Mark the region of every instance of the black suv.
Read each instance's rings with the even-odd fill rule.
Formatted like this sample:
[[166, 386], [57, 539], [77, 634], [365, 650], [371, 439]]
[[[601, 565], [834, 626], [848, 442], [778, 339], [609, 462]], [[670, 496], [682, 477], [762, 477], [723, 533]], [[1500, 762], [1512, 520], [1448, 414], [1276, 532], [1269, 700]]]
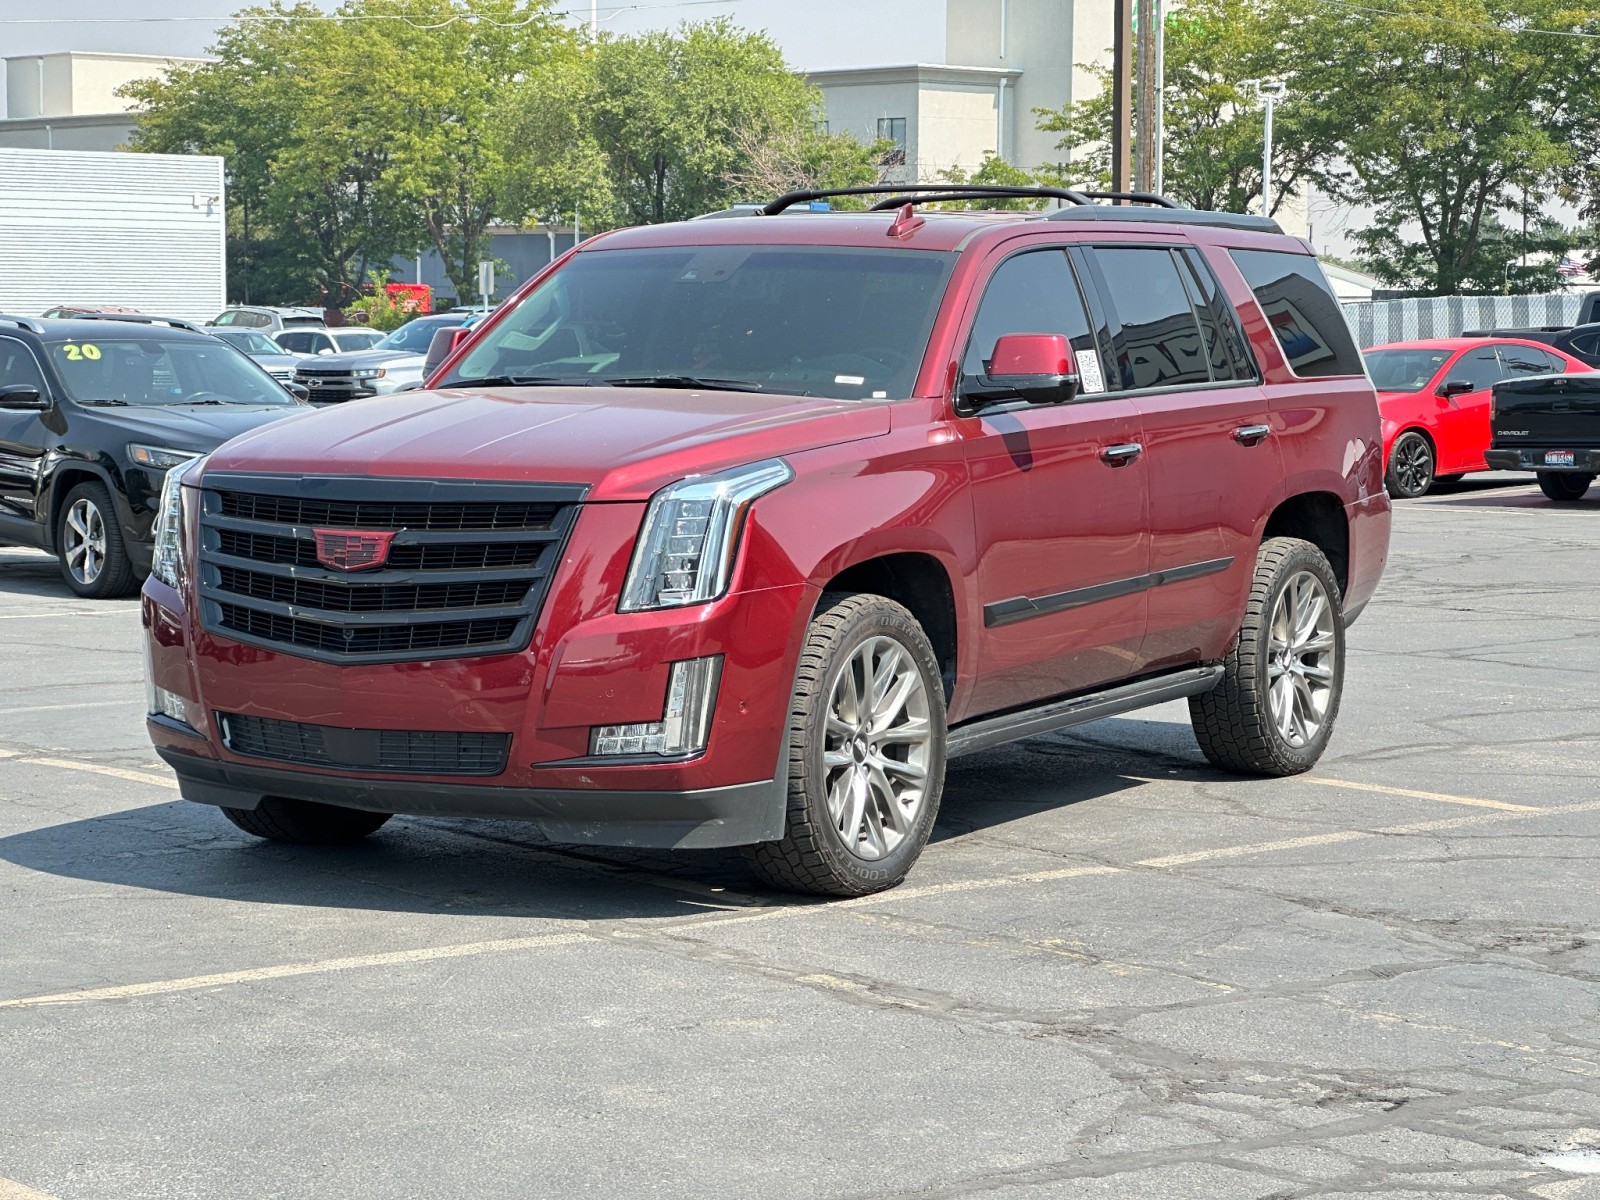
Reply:
[[152, 523], [166, 470], [212, 450], [234, 436], [307, 407], [243, 353], [186, 322], [151, 317], [103, 316], [48, 320], [0, 315], [0, 541], [51, 550], [59, 557], [66, 585], [81, 597], [106, 598], [130, 593], [150, 570]]

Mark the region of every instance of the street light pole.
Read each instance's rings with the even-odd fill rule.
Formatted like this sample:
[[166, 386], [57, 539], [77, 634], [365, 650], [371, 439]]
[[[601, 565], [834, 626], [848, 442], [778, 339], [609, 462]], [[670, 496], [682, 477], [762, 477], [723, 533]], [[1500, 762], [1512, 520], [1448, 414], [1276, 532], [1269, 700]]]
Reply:
[[1283, 98], [1286, 92], [1286, 85], [1280, 81], [1261, 81], [1256, 86], [1265, 104], [1262, 197], [1262, 215], [1270, 217], [1272, 209], [1272, 178], [1274, 103]]

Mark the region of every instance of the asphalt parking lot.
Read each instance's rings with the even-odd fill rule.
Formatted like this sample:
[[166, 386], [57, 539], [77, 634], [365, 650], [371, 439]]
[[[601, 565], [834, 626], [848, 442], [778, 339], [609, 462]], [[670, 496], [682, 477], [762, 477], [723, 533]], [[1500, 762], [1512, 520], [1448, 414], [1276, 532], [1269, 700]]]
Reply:
[[145, 741], [136, 601], [94, 605], [68, 596], [44, 555], [0, 548], [0, 1200], [564, 1196], [1221, 1198], [1495, 1196], [1571, 1200], [1598, 1198], [1600, 1121], [1600, 686], [1600, 496], [1559, 508], [1516, 481], [1461, 485], [1398, 508], [1391, 566], [1376, 601], [1352, 631], [1347, 688], [1332, 751], [1312, 775], [1277, 782], [1229, 778], [1206, 767], [1178, 704], [963, 759], [953, 768], [935, 841], [906, 885], [882, 896], [826, 904], [762, 892], [734, 853], [644, 854], [549, 847], [517, 825], [398, 819], [358, 848], [316, 851], [253, 842], [211, 810], [182, 802]]

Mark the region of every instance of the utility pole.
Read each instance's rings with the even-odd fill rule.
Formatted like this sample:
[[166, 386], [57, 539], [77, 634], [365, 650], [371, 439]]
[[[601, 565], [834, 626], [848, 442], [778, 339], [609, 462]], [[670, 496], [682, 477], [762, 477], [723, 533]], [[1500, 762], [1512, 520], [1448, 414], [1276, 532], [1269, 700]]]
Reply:
[[1163, 0], [1153, 0], [1154, 20], [1153, 36], [1154, 44], [1154, 135], [1153, 174], [1150, 191], [1164, 195], [1164, 146], [1165, 130], [1164, 109], [1165, 91], [1164, 36], [1164, 11]]
[[1131, 175], [1132, 96], [1132, 51], [1133, 45], [1132, 8], [1133, 0], [1113, 0], [1114, 18], [1114, 44], [1113, 48], [1111, 165], [1112, 191], [1130, 191]]
[[1154, 192], [1159, 154], [1157, 129], [1160, 100], [1156, 76], [1156, 0], [1136, 0], [1136, 58], [1137, 74], [1136, 101], [1135, 172], [1134, 191]]
[[1270, 218], [1272, 210], [1273, 127], [1275, 102], [1282, 99], [1286, 93], [1286, 85], [1281, 81], [1262, 81], [1256, 85], [1265, 105], [1262, 195], [1262, 215]]

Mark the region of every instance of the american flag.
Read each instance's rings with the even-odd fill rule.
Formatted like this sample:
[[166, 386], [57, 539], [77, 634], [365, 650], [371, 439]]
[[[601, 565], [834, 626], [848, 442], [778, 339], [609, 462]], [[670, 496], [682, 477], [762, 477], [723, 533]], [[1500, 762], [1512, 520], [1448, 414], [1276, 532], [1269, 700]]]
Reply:
[[1569, 254], [1564, 254], [1556, 268], [1558, 276], [1569, 277], [1585, 274], [1587, 270], [1587, 264]]

